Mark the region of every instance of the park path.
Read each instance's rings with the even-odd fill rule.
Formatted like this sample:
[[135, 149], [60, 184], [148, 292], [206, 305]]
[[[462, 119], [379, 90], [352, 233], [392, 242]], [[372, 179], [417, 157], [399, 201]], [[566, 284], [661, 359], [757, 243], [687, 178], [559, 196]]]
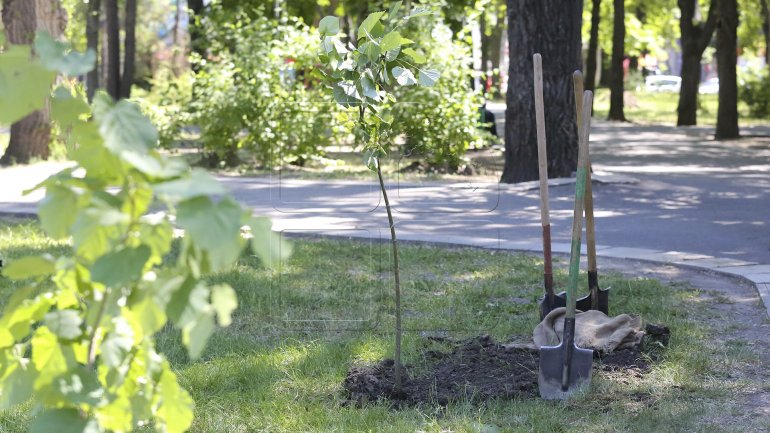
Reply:
[[[753, 282], [762, 296], [765, 306], [770, 306], [770, 126], [743, 127], [741, 140], [716, 142], [712, 140], [713, 128], [701, 127], [681, 128], [610, 123], [595, 120], [591, 137], [593, 167], [596, 172], [594, 185], [597, 243], [599, 256], [665, 262], [735, 274]], [[387, 182], [400, 239], [542, 252], [537, 183], [506, 185], [493, 182], [425, 183], [403, 182], [395, 173]], [[274, 218], [274, 229], [286, 232], [385, 239], [390, 238], [376, 178], [358, 181], [298, 180], [275, 177], [219, 177], [238, 199], [256, 212]], [[24, 197], [20, 193], [64, 166], [60, 163], [43, 163], [28, 167], [13, 167], [0, 170], [0, 212], [34, 212], [40, 193]], [[554, 252], [568, 253], [575, 182], [558, 178], [550, 183]]]

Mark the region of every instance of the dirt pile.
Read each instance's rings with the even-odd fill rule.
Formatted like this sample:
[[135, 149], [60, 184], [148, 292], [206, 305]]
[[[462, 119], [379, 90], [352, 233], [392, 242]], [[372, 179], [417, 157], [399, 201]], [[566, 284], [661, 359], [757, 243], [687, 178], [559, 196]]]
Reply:
[[[501, 344], [496, 342], [490, 337], [485, 335], [454, 343], [451, 351], [441, 352], [429, 350], [422, 353], [423, 362], [418, 365], [404, 365], [403, 394], [394, 393], [394, 362], [390, 358], [370, 366], [357, 366], [350, 369], [343, 383], [343, 387], [350, 403], [355, 404], [387, 399], [398, 405], [438, 404], [445, 405], [452, 401], [470, 401], [475, 402], [498, 398], [538, 398], [538, 386], [539, 350], [525, 345]], [[651, 358], [638, 350], [623, 350], [596, 357], [595, 371], [615, 372], [636, 376], [649, 372]]]

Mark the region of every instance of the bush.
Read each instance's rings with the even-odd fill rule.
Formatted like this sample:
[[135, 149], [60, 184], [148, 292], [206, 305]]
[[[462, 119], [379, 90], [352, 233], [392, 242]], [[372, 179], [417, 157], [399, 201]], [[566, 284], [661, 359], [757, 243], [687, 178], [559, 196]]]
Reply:
[[483, 93], [472, 90], [471, 85], [476, 73], [472, 70], [470, 48], [467, 44], [453, 39], [450, 29], [438, 19], [433, 19], [426, 28], [412, 29], [406, 36], [416, 41], [427, 54], [427, 63], [433, 66], [440, 71], [441, 77], [434, 87], [423, 87], [405, 90], [399, 88], [397, 97], [400, 102], [398, 109], [394, 110], [396, 132], [404, 134], [406, 139], [406, 152], [424, 156], [428, 163], [452, 172], [457, 170], [467, 149], [472, 146], [478, 147], [485, 144], [493, 137], [481, 128], [482, 115], [479, 110], [484, 102]]
[[770, 73], [764, 70], [747, 73], [743, 79], [739, 91], [739, 98], [748, 105], [750, 116], [758, 118], [767, 118], [770, 114]]
[[177, 76], [168, 67], [157, 71], [151, 82], [152, 90], [148, 92], [140, 88], [134, 89], [134, 95], [142, 110], [153, 122], [157, 127], [159, 134], [159, 142], [161, 147], [172, 148], [180, 138], [180, 133], [184, 127], [188, 125], [190, 116], [188, 110], [192, 100], [192, 88], [194, 80], [194, 75], [190, 70]]
[[[156, 121], [160, 121], [166, 143], [171, 138], [177, 138], [182, 125], [197, 126], [200, 130], [200, 140], [205, 151], [227, 165], [236, 165], [244, 154], [251, 157], [256, 164], [268, 167], [280, 162], [287, 162], [301, 165], [311, 156], [321, 154], [324, 146], [330, 144], [336, 122], [334, 102], [319, 87], [310, 73], [317, 50], [318, 33], [294, 18], [280, 22], [260, 16], [251, 18], [244, 14], [237, 14], [227, 20], [209, 19], [209, 59], [192, 59], [198, 70], [192, 77], [189, 104], [183, 96], [183, 104], [174, 104], [160, 111], [148, 110]], [[184, 108], [175, 112], [173, 106]]]

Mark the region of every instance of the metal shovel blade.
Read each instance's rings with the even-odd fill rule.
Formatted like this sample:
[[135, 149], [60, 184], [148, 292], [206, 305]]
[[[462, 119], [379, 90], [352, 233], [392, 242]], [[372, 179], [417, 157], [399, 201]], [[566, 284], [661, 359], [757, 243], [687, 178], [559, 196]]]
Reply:
[[595, 292], [597, 293], [598, 305], [594, 308], [592, 300], [592, 294], [589, 294], [583, 297], [576, 300], [576, 308], [581, 311], [596, 310], [600, 311], [608, 315], [609, 313], [608, 306], [609, 302], [609, 289], [599, 289]]
[[538, 300], [539, 307], [540, 311], [540, 320], [542, 321], [548, 313], [552, 312], [551, 311], [561, 307], [566, 307], [566, 292], [560, 292], [562, 293], [554, 294], [552, 300], [548, 298], [548, 294], [546, 294]]
[[[590, 293], [587, 295], [576, 300], [576, 309], [583, 312], [595, 309], [604, 313], [604, 314], [608, 314], [609, 289], [599, 289], [597, 292], [598, 304], [596, 308], [593, 307]], [[539, 298], [538, 302], [540, 309], [540, 318], [541, 320], [551, 311], [557, 308], [566, 306], [566, 291], [554, 294], [553, 302], [549, 302], [547, 295]]]
[[591, 382], [593, 354], [593, 350], [580, 348], [573, 344], [572, 358], [570, 363], [569, 374], [566, 389], [562, 382], [565, 364], [564, 358], [567, 353], [564, 346], [566, 342], [562, 341], [558, 346], [541, 347], [540, 351], [539, 372], [539, 391], [541, 398], [549, 400], [562, 400], [579, 390], [588, 387]]

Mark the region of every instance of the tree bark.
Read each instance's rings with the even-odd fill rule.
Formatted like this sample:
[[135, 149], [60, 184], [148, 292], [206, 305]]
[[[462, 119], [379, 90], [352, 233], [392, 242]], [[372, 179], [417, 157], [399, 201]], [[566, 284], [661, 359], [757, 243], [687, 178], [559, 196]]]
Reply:
[[594, 91], [596, 86], [597, 65], [598, 37], [601, 15], [600, 7], [601, 5], [601, 0], [592, 0], [592, 9], [590, 35], [586, 63], [585, 84], [585, 89], [588, 90]]
[[765, 40], [765, 63], [766, 67], [770, 68], [770, 9], [768, 6], [768, 0], [760, 0], [761, 4], [763, 19], [762, 28]]
[[736, 0], [718, 0], [717, 46], [717, 67], [719, 78], [718, 111], [717, 116], [716, 139], [729, 139], [739, 137], [739, 131], [737, 105], [738, 96], [736, 71], [737, 57], [737, 41], [738, 9]]
[[90, 0], [88, 6], [86, 22], [86, 32], [87, 48], [93, 50], [96, 55], [97, 60], [93, 70], [87, 73], [86, 80], [86, 93], [89, 102], [92, 101], [96, 90], [99, 86], [99, 68], [98, 64], [100, 16], [101, 0]]
[[697, 24], [693, 23], [698, 0], [678, 0], [678, 5], [681, 12], [680, 25], [682, 54], [681, 85], [679, 96], [677, 126], [697, 125], [697, 119], [698, 92], [701, 76], [701, 61], [704, 50], [710, 43], [716, 23], [716, 0], [712, 0], [709, 9], [707, 21]]
[[[34, 42], [35, 32], [39, 30], [46, 30], [54, 38], [58, 37], [63, 31], [65, 22], [63, 12], [57, 0], [4, 0], [2, 7], [2, 19], [8, 43], [29, 45]], [[0, 165], [7, 165], [15, 163], [25, 164], [35, 158], [47, 159], [50, 153], [49, 146], [51, 133], [49, 113], [45, 108], [30, 114], [11, 125], [9, 144], [4, 154], [0, 160]]]
[[532, 55], [540, 52], [543, 57], [544, 93], [549, 177], [568, 177], [575, 171], [577, 162], [577, 132], [571, 74], [582, 66], [581, 39], [582, 1], [562, 0], [508, 0], [508, 34], [510, 50], [509, 78], [508, 82], [505, 137], [505, 166], [500, 182], [513, 183], [538, 179], [538, 166], [535, 120]]
[[610, 107], [608, 116], [608, 120], [626, 121], [624, 113], [624, 73], [623, 69], [624, 53], [625, 29], [625, 19], [624, 0], [614, 0], [613, 23], [613, 32], [612, 53], [610, 77]]
[[[204, 10], [204, 4], [203, 0], [188, 0], [187, 3], [189, 11], [189, 24], [190, 46], [191, 51], [202, 58], [206, 58], [206, 47], [205, 34], [204, 34], [200, 24]], [[199, 62], [193, 62], [192, 67], [194, 72], [198, 72], [199, 66]]]
[[488, 68], [489, 56], [490, 36], [486, 35], [487, 26], [485, 13], [482, 12], [479, 19], [480, 42], [481, 52], [481, 65], [482, 79], [484, 82], [482, 84], [485, 90], [486, 87], [487, 74]]
[[131, 93], [131, 87], [134, 81], [135, 61], [136, 41], [135, 32], [136, 26], [137, 0], [126, 0], [125, 7], [125, 11], [124, 30], [125, 34], [124, 45], [124, 51], [123, 72], [120, 81], [120, 98], [129, 98]]
[[108, 94], [115, 100], [119, 99], [120, 95], [120, 45], [118, 4], [118, 0], [106, 0], [105, 4], [107, 47], [106, 83], [105, 88]]

